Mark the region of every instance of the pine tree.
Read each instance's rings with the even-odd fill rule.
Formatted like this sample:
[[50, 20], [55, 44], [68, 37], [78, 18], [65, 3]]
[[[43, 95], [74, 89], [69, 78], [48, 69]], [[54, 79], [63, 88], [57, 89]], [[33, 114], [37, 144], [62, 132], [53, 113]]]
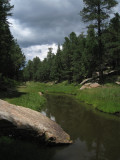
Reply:
[[70, 37], [65, 37], [65, 41], [63, 45], [63, 59], [64, 75], [65, 79], [67, 79], [70, 84], [73, 80], [73, 69], [74, 71], [73, 63], [74, 63], [73, 61], [74, 53], [77, 47], [78, 43], [77, 37], [75, 33], [73, 32], [68, 36]]
[[38, 81], [39, 79], [39, 72], [38, 71], [41, 66], [41, 62], [39, 57], [35, 57], [33, 60], [33, 77], [34, 81]]
[[98, 48], [98, 44], [96, 39], [96, 35], [94, 29], [89, 26], [88, 32], [87, 30], [86, 42], [83, 55], [82, 56], [82, 63], [84, 67], [84, 70], [86, 71], [83, 72], [85, 77], [84, 78], [92, 77], [92, 73], [95, 72], [96, 67], [99, 60], [98, 58], [99, 58], [96, 54]]
[[8, 69], [7, 67], [8, 72], [7, 73], [9, 77], [9, 78], [18, 80], [19, 79], [19, 75], [21, 71], [22, 67], [23, 68], [25, 64], [25, 59], [26, 59], [24, 54], [23, 54], [21, 49], [18, 44], [16, 40], [13, 40], [11, 46], [9, 53], [10, 55], [10, 59], [8, 64], [7, 65]]
[[7, 19], [7, 17], [13, 15], [10, 12], [13, 7], [14, 6], [11, 6], [8, 0], [0, 0], [0, 65], [3, 67], [0, 67], [0, 73], [5, 76], [7, 76], [8, 72], [7, 72], [9, 67], [8, 66], [7, 64], [9, 64], [10, 57], [10, 53], [9, 53], [11, 45], [12, 45], [13, 36], [11, 34], [9, 28], [9, 23]]
[[7, 20], [8, 16], [12, 16], [12, 15], [11, 11], [14, 6], [11, 6], [9, 2], [9, 0], [0, 0], [0, 66], [3, 66], [1, 67], [0, 68], [0, 75], [7, 77], [7, 78], [18, 79], [20, 71], [20, 70], [24, 65], [25, 61], [25, 57], [16, 41], [12, 35], [10, 31], [8, 19]]
[[105, 38], [104, 36], [105, 42], [104, 40], [106, 51], [106, 58], [107, 64], [110, 65], [108, 66], [113, 68], [111, 69], [118, 69], [116, 70], [120, 69], [120, 15], [117, 13], [115, 13], [115, 16], [111, 19], [108, 27], [105, 32]]
[[55, 55], [52, 65], [51, 72], [50, 76], [51, 75], [52, 80], [59, 82], [62, 80], [63, 76], [63, 71], [62, 56], [62, 50], [60, 49], [60, 45], [58, 45], [58, 47], [57, 51], [56, 56]]
[[95, 27], [97, 29], [98, 41], [98, 47], [99, 63], [98, 65], [99, 69], [100, 81], [102, 84], [103, 80], [103, 53], [104, 55], [103, 51], [102, 36], [102, 29], [104, 28], [105, 24], [105, 20], [107, 20], [109, 18], [111, 9], [115, 6], [117, 5], [117, 1], [115, 0], [83, 0], [83, 1], [85, 5], [85, 6], [81, 12], [82, 17], [85, 22], [92, 21], [94, 25], [92, 26]]

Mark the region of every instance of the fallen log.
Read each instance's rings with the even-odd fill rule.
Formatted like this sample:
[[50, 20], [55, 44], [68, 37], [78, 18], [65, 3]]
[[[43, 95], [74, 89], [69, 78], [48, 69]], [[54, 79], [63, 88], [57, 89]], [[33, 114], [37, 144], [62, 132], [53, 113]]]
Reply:
[[5, 135], [18, 136], [27, 138], [29, 137], [37, 139], [40, 142], [44, 142], [44, 143], [56, 145], [61, 144], [69, 144], [73, 142], [70, 140], [70, 136], [65, 132], [63, 130], [57, 123], [51, 120], [39, 112], [32, 110], [28, 108], [23, 107], [14, 105], [2, 100], [0, 100], [0, 137], [1, 135]]

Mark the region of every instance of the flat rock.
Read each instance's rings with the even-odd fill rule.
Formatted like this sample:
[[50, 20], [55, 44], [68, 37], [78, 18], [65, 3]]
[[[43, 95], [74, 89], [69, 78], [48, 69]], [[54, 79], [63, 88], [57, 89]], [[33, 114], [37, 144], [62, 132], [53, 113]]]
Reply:
[[[41, 140], [48, 144], [69, 144], [73, 142], [70, 140], [70, 136], [65, 132], [63, 130], [57, 123], [51, 120], [39, 112], [32, 110], [28, 108], [23, 107], [14, 105], [2, 100], [0, 100], [0, 136], [2, 131], [3, 135], [4, 133], [9, 132], [9, 134], [16, 134], [22, 137], [26, 135], [26, 139], [28, 136], [36, 138], [39, 140]], [[6, 123], [1, 123], [1, 122], [5, 122]]]

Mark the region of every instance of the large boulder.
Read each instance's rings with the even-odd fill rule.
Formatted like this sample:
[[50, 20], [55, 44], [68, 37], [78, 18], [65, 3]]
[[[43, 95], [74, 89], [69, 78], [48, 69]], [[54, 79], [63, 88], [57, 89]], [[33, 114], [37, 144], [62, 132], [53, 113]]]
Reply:
[[73, 142], [70, 140], [70, 136], [65, 132], [63, 130], [57, 123], [51, 120], [39, 112], [32, 110], [31, 109], [19, 106], [16, 106], [12, 104], [7, 103], [6, 101], [0, 100], [0, 136], [3, 135], [8, 135], [22, 137], [28, 138], [28, 137], [37, 139], [37, 141], [43, 142], [49, 144], [69, 144]]

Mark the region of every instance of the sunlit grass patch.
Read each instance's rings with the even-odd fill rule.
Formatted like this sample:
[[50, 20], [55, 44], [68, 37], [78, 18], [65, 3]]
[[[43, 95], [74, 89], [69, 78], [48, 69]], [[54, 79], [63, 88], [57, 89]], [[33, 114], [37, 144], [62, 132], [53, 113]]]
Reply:
[[29, 93], [23, 94], [19, 97], [12, 98], [10, 99], [8, 98], [4, 99], [11, 103], [17, 105], [22, 106], [33, 109], [34, 110], [40, 111], [44, 105], [46, 100], [45, 99], [45, 98], [41, 96], [37, 93], [33, 92], [35, 93], [31, 93], [27, 92]]
[[28, 82], [30, 83], [26, 83], [26, 85], [21, 86], [17, 89], [18, 93], [17, 94], [19, 95], [16, 95], [16, 91], [14, 95], [14, 93], [12, 93], [12, 96], [6, 95], [7, 98], [2, 98], [5, 100], [13, 104], [29, 108], [31, 108], [31, 109], [39, 111], [45, 106], [46, 100], [44, 96], [40, 96], [38, 92], [39, 92], [42, 86], [42, 85], [36, 83], [30, 82], [32, 83]]
[[92, 104], [94, 107], [95, 108], [104, 112], [111, 113], [120, 112], [120, 88], [119, 86], [115, 87], [117, 86], [104, 86], [106, 87], [91, 89], [87, 89], [80, 91], [79, 92], [76, 97], [78, 99], [84, 101], [89, 104]]

